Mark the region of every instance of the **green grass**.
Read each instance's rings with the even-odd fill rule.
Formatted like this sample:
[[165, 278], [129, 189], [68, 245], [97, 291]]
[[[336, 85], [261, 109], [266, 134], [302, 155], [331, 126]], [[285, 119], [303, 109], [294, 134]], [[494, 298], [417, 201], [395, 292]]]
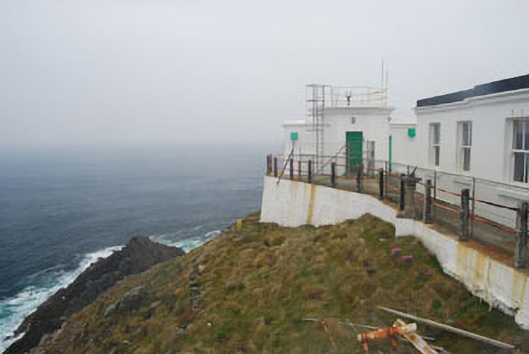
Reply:
[[[395, 238], [393, 226], [371, 216], [333, 226], [284, 228], [271, 224], [258, 224], [253, 214], [251, 220], [244, 219], [242, 231], [226, 230], [220, 237], [181, 258], [156, 266], [147, 272], [127, 279], [107, 292], [91, 305], [71, 318], [54, 342], [44, 346], [47, 352], [80, 353], [104, 353], [116, 348], [118, 353], [263, 353], [361, 353], [361, 347], [354, 337], [362, 331], [340, 325], [340, 321], [347, 319], [352, 322], [377, 326], [389, 326], [397, 318], [377, 310], [376, 305], [383, 305], [455, 326], [507, 342], [528, 344], [527, 332], [520, 330], [512, 319], [473, 297], [457, 282], [445, 275], [437, 262], [415, 238]], [[419, 325], [419, 333], [438, 338], [436, 344], [454, 353], [498, 353], [497, 349], [477, 342]], [[102, 318], [106, 307], [131, 288], [145, 283], [149, 297], [136, 312]], [[205, 267], [199, 282], [203, 297], [200, 313], [194, 315], [189, 308], [189, 274], [200, 265]], [[373, 344], [371, 352], [390, 352], [390, 342], [383, 340]], [[191, 323], [191, 327], [180, 335], [176, 334], [180, 326]], [[400, 344], [401, 353], [414, 352], [409, 345]], [[302, 322], [305, 317], [319, 318], [319, 322]], [[391, 250], [397, 246], [402, 250], [392, 257]], [[163, 302], [151, 310], [150, 304], [158, 300]], [[413, 255], [411, 262], [403, 260], [402, 255]], [[328, 325], [328, 333], [324, 329], [321, 320]]]

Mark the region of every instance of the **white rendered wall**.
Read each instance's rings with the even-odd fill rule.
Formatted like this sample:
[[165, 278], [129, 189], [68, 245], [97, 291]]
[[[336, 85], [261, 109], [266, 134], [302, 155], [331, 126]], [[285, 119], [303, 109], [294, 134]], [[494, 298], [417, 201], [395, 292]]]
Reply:
[[[516, 206], [521, 201], [529, 201], [529, 185], [512, 181], [512, 158], [511, 154], [512, 138], [512, 117], [527, 117], [529, 113], [529, 90], [514, 91], [472, 98], [456, 103], [416, 108], [417, 122], [417, 142], [415, 147], [417, 166], [436, 170], [442, 172], [461, 174], [468, 177], [453, 177], [444, 175], [438, 182], [439, 187], [454, 191], [459, 191], [465, 188], [472, 189], [472, 177], [476, 177], [476, 198], [508, 206]], [[466, 172], [460, 170], [458, 160], [458, 124], [462, 121], [472, 121], [471, 171]], [[511, 227], [515, 226], [515, 212], [492, 207], [476, 203], [476, 214]], [[436, 167], [428, 160], [429, 152], [429, 127], [430, 123], [440, 123], [440, 139], [441, 143], [440, 166]], [[439, 197], [453, 203], [458, 203], [458, 199], [442, 193]], [[479, 178], [494, 181], [503, 185], [479, 181]]]
[[392, 161], [396, 164], [401, 164], [413, 166], [417, 165], [417, 161], [419, 152], [417, 148], [419, 146], [417, 137], [410, 137], [408, 134], [408, 129], [412, 128], [416, 128], [416, 124], [390, 124], [390, 131], [389, 133], [392, 137]]
[[483, 299], [491, 305], [514, 317], [516, 322], [525, 329], [529, 329], [529, 305], [528, 276], [451, 237], [440, 233], [418, 221], [396, 218], [396, 210], [367, 195], [282, 179], [279, 185], [274, 177], [265, 177], [260, 222], [272, 222], [284, 226], [293, 227], [308, 224], [316, 226], [336, 224], [351, 219], [355, 219], [368, 213], [395, 225], [396, 236], [414, 236], [420, 239], [424, 246], [436, 257], [445, 272], [464, 284], [474, 295]]

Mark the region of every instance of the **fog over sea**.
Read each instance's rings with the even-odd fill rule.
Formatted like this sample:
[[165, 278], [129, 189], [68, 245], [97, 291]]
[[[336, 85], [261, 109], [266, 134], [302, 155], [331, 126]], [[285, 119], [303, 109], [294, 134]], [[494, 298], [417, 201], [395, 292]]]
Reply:
[[0, 151], [0, 353], [12, 342], [6, 339], [28, 314], [58, 289], [71, 283], [79, 274], [100, 257], [106, 257], [123, 246], [132, 236], [141, 235], [148, 236], [155, 242], [181, 247], [187, 251], [204, 243], [217, 235], [237, 218], [259, 209], [266, 156], [272, 146], [258, 145], [229, 146], [225, 145], [199, 145], [120, 148], [55, 148], [26, 150], [6, 149]]

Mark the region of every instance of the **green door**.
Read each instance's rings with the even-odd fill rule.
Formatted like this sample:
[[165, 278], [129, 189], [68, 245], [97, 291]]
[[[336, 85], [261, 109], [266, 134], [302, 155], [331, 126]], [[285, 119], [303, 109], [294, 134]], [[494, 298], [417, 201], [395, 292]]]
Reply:
[[351, 173], [356, 171], [362, 165], [363, 161], [363, 132], [346, 132], [346, 147], [347, 161], [348, 171]]

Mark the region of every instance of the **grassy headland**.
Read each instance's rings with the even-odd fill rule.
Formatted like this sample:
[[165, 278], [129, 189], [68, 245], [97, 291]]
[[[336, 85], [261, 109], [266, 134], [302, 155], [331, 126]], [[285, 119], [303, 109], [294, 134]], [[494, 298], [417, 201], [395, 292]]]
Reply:
[[[444, 274], [436, 261], [416, 239], [411, 237], [395, 238], [393, 226], [371, 216], [333, 226], [285, 228], [272, 224], [258, 224], [258, 214], [245, 218], [241, 232], [230, 229], [214, 240], [182, 257], [155, 266], [144, 273], [126, 278], [80, 312], [71, 317], [59, 332], [33, 351], [43, 350], [47, 353], [264, 353], [362, 353], [361, 345], [356, 341], [356, 334], [366, 330], [340, 325], [341, 321], [384, 327], [390, 326], [396, 317], [376, 310], [376, 305], [382, 305], [432, 319], [497, 339], [529, 347], [529, 333], [519, 329], [514, 320], [475, 298], [456, 281]], [[453, 353], [498, 353], [498, 349], [478, 342], [418, 324], [420, 334], [437, 338], [435, 344]], [[129, 290], [142, 284], [145, 294], [134, 310], [104, 315], [108, 307], [120, 299]], [[371, 347], [372, 352], [390, 352], [390, 340], [381, 340]], [[200, 310], [193, 312], [190, 303], [191, 290], [198, 287], [201, 300], [194, 300]], [[403, 353], [415, 352], [408, 344], [401, 342], [398, 350]], [[317, 318], [317, 322], [305, 322], [301, 318]], [[327, 332], [321, 323], [326, 322]]]

